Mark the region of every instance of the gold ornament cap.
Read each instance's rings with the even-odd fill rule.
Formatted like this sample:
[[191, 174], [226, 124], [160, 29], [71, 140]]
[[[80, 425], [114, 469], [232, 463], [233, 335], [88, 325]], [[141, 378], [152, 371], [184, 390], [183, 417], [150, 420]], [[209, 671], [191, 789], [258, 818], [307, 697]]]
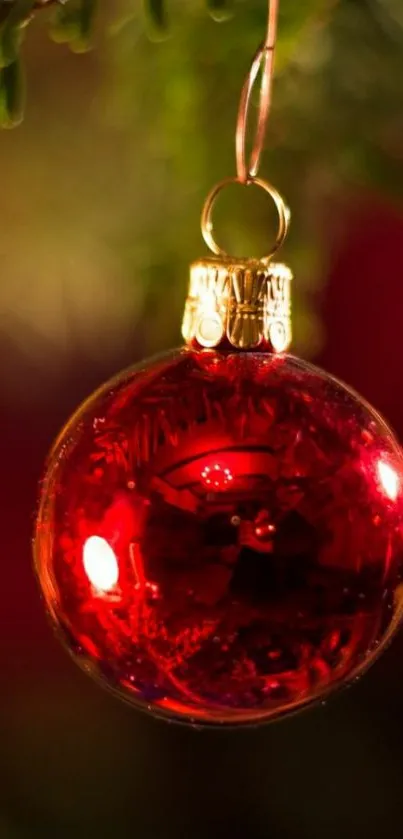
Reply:
[[242, 350], [258, 348], [277, 353], [285, 352], [289, 348], [292, 336], [291, 317], [291, 289], [292, 273], [286, 265], [250, 259], [212, 258], [197, 261], [191, 265], [189, 287], [182, 325], [182, 336], [189, 346], [205, 348], [219, 348], [232, 347]]

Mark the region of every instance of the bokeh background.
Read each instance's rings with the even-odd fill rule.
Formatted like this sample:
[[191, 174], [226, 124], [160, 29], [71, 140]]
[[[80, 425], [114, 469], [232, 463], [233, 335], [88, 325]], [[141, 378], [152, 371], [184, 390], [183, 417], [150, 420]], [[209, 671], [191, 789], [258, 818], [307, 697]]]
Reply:
[[[188, 730], [143, 716], [119, 704], [85, 678], [55, 642], [46, 621], [31, 570], [30, 547], [38, 483], [47, 449], [60, 426], [83, 396], [121, 367], [180, 342], [179, 328], [190, 261], [204, 253], [199, 227], [200, 208], [211, 184], [234, 171], [233, 138], [239, 92], [252, 55], [265, 29], [266, 0], [234, 0], [234, 16], [220, 24], [209, 17], [201, 0], [171, 0], [169, 38], [151, 29], [138, 0], [101, 3], [92, 51], [80, 56], [49, 40], [45, 10], [28, 27], [23, 53], [29, 93], [24, 123], [15, 130], [0, 132], [0, 461], [1, 467], [0, 685], [0, 839], [84, 839], [91, 835], [104, 839], [222, 839], [324, 839], [401, 835], [403, 814], [403, 633], [361, 683], [323, 705], [292, 719], [258, 729], [229, 732]], [[293, 227], [284, 255], [295, 271], [295, 349], [350, 382], [383, 412], [403, 438], [403, 400], [401, 383], [403, 310], [403, 2], [393, 0], [282, 0], [275, 96], [262, 172], [285, 194], [293, 211]], [[237, 195], [222, 201], [217, 217], [223, 242], [237, 252], [262, 252], [272, 220], [267, 204]]]

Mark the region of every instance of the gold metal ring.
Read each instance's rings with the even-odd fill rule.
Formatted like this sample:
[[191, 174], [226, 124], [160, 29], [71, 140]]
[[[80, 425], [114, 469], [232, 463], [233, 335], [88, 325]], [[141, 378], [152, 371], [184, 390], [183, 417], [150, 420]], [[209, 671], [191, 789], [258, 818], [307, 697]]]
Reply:
[[203, 238], [210, 249], [214, 254], [226, 259], [232, 258], [226, 251], [217, 244], [214, 235], [214, 227], [212, 219], [212, 215], [216, 200], [221, 191], [226, 187], [233, 184], [239, 184], [243, 186], [247, 186], [254, 185], [259, 187], [271, 196], [275, 204], [278, 215], [278, 230], [275, 242], [269, 253], [265, 256], [261, 258], [261, 262], [269, 262], [282, 245], [287, 235], [291, 218], [289, 209], [278, 191], [269, 183], [259, 178], [250, 178], [245, 182], [239, 176], [234, 176], [229, 178], [224, 179], [214, 186], [207, 197], [203, 208], [201, 220], [201, 226]]

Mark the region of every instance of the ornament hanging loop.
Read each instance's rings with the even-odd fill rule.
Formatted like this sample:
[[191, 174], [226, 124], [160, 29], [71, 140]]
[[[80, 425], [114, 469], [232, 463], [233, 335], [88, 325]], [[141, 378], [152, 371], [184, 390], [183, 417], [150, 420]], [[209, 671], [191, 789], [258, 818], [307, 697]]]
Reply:
[[278, 215], [278, 228], [276, 238], [268, 254], [261, 258], [259, 262], [268, 263], [283, 244], [288, 232], [290, 220], [290, 211], [279, 192], [270, 184], [264, 180], [254, 177], [244, 181], [238, 176], [234, 176], [223, 180], [214, 186], [207, 197], [202, 211], [201, 226], [203, 237], [206, 243], [210, 249], [215, 255], [225, 259], [231, 259], [230, 255], [217, 243], [214, 234], [214, 226], [212, 216], [216, 200], [221, 192], [229, 185], [238, 184], [245, 186], [249, 186], [254, 185], [262, 189], [270, 195], [275, 204]]
[[[240, 260], [231, 256], [216, 242], [212, 217], [215, 202], [222, 190], [232, 183], [246, 186], [256, 185], [270, 195], [276, 206], [278, 217], [278, 227], [276, 237], [269, 253], [257, 261], [267, 265], [282, 245], [287, 235], [290, 222], [290, 212], [281, 195], [271, 184], [259, 178], [258, 175], [270, 109], [274, 68], [274, 54], [276, 42], [279, 7], [280, 0], [268, 0], [268, 20], [266, 37], [255, 55], [248, 75], [242, 89], [238, 113], [235, 142], [237, 175], [221, 181], [210, 191], [203, 208], [201, 222], [202, 234], [206, 243], [215, 256], [225, 260]], [[261, 77], [260, 97], [256, 129], [249, 158], [246, 150], [248, 125], [250, 116], [252, 91], [260, 73]], [[245, 263], [249, 260], [245, 258]]]
[[[274, 55], [276, 43], [279, 6], [280, 0], [269, 0], [267, 33], [266, 38], [257, 51], [242, 90], [240, 101], [236, 131], [236, 163], [239, 182], [246, 183], [257, 176], [263, 149], [271, 103], [274, 68]], [[247, 160], [246, 147], [248, 123], [252, 92], [259, 73], [261, 73], [261, 83], [258, 116], [254, 140], [249, 160]]]

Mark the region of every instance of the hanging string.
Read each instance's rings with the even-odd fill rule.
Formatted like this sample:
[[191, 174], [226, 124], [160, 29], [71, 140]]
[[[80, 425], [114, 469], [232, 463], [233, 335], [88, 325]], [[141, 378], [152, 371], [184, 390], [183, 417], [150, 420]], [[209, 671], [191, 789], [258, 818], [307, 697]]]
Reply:
[[[268, 21], [266, 37], [264, 41], [260, 46], [252, 62], [251, 68], [244, 84], [241, 95], [236, 132], [236, 155], [237, 175], [240, 182], [246, 183], [257, 176], [263, 151], [272, 96], [272, 89], [274, 70], [274, 56], [277, 38], [277, 30], [279, 7], [280, 0], [269, 0], [268, 9]], [[261, 82], [257, 125], [251, 152], [248, 160], [246, 151], [248, 124], [250, 113], [251, 95], [259, 72], [261, 76]]]

